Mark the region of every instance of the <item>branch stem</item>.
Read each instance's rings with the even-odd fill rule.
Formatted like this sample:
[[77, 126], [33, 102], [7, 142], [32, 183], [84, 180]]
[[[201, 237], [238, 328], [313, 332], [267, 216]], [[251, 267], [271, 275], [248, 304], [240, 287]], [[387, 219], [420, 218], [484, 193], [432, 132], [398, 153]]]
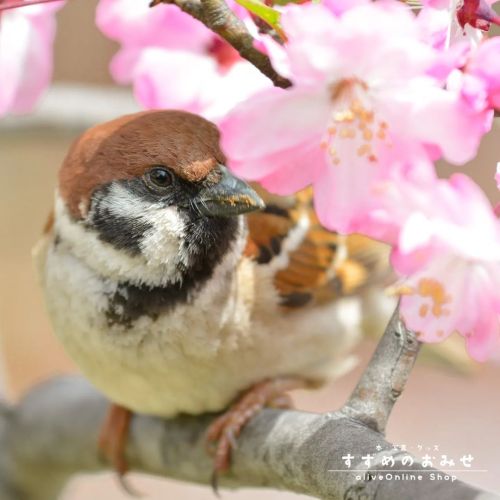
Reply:
[[251, 63], [273, 82], [274, 85], [281, 88], [287, 88], [292, 85], [290, 81], [277, 73], [274, 69], [268, 56], [254, 47], [254, 39], [243, 22], [238, 17], [227, 5], [224, 0], [153, 0], [150, 5], [153, 7], [161, 3], [171, 3], [176, 5], [182, 10], [201, 22], [212, 31], [217, 34], [237, 50], [240, 55]]
[[354, 418], [380, 433], [384, 433], [392, 408], [403, 391], [419, 352], [420, 344], [416, 337], [415, 333], [407, 329], [400, 317], [398, 305], [369, 363], [349, 400], [342, 410], [347, 415]]

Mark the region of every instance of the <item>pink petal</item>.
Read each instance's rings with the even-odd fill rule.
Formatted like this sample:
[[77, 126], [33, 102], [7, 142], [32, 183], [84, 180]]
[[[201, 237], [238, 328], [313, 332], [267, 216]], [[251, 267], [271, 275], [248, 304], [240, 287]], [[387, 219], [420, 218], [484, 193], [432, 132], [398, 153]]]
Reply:
[[222, 146], [239, 175], [255, 179], [269, 175], [275, 168], [273, 162], [265, 160], [272, 155], [287, 154], [307, 143], [312, 141], [318, 146], [329, 116], [328, 96], [315, 89], [305, 89], [293, 88], [289, 90], [271, 88], [255, 95], [235, 108], [220, 124], [222, 136]]
[[224, 74], [211, 56], [189, 52], [159, 48], [122, 48], [114, 57], [111, 64], [111, 72], [115, 80], [123, 84], [133, 83], [137, 100], [147, 108], [158, 108], [173, 107], [198, 113], [212, 120], [218, 120], [241, 101], [260, 90], [272, 87], [270, 80], [263, 75], [253, 66], [245, 61], [240, 61], [232, 65]]
[[66, 0], [61, 0], [59, 1], [52, 1], [47, 3], [39, 4], [35, 4], [28, 6], [23, 7], [21, 13], [25, 16], [32, 18], [47, 15], [54, 14], [62, 8], [66, 4]]
[[160, 4], [152, 8], [148, 8], [148, 2], [140, 0], [99, 0], [96, 12], [96, 24], [105, 35], [129, 47], [143, 47], [150, 46], [174, 48], [199, 52], [205, 50], [213, 38], [213, 34], [201, 23], [182, 11], [175, 5]]
[[110, 72], [114, 80], [118, 83], [124, 85], [131, 83], [133, 79], [135, 69], [140, 59], [144, 49], [134, 48], [121, 48], [113, 57], [110, 64]]
[[217, 86], [214, 87], [214, 94], [212, 100], [202, 112], [203, 115], [213, 121], [217, 122], [227, 115], [234, 107], [258, 92], [273, 87], [272, 82], [251, 64], [244, 60], [240, 59], [231, 65], [229, 69], [221, 74]]
[[399, 243], [397, 250], [402, 254], [406, 254], [417, 251], [421, 248], [430, 244], [433, 235], [431, 226], [427, 217], [421, 211], [415, 211], [408, 217], [400, 234]]
[[450, 15], [445, 9], [427, 8], [422, 8], [417, 17], [417, 21], [421, 37], [425, 42], [438, 49], [444, 49], [447, 35], [448, 28], [450, 21]]
[[[305, 4], [303, 5], [290, 5], [285, 8], [281, 16], [281, 24], [287, 36], [287, 41], [285, 45], [289, 68], [289, 72], [293, 75], [293, 82], [304, 84], [311, 84], [326, 77], [338, 63], [338, 59], [335, 47], [336, 32], [339, 28], [337, 19], [326, 7], [320, 4]], [[288, 65], [283, 60], [283, 55], [278, 48], [269, 53], [272, 59], [276, 54], [278, 67], [285, 67]]]
[[469, 355], [477, 361], [484, 362], [491, 358], [494, 353], [498, 352], [500, 345], [500, 324], [498, 315], [488, 311], [488, 315], [479, 319], [477, 323], [474, 331], [470, 336], [466, 337], [466, 344]]
[[322, 224], [328, 228], [345, 234], [355, 232], [359, 229], [360, 225], [365, 225], [365, 218], [374, 206], [376, 195], [373, 190], [376, 182], [381, 181], [381, 172], [378, 166], [357, 157], [356, 151], [353, 147], [351, 158], [344, 153], [341, 163], [337, 165], [328, 162], [317, 172], [314, 184], [314, 195], [315, 209]]
[[[449, 253], [459, 255], [464, 259], [495, 261], [500, 253], [500, 226], [489, 201], [479, 187], [465, 175], [455, 174], [449, 181], [437, 180], [418, 196], [418, 189], [402, 183], [403, 196], [398, 205], [392, 202], [394, 218], [400, 221], [401, 231], [398, 245], [393, 254], [393, 263], [403, 274], [410, 273], [415, 266], [424, 263], [420, 255], [415, 255], [422, 250], [432, 252], [436, 246]], [[429, 198], [436, 201], [431, 205], [427, 204]], [[406, 202], [406, 218], [404, 206]]]
[[447, 9], [450, 5], [450, 0], [422, 0], [422, 4], [425, 6], [430, 7], [437, 9]]
[[211, 98], [214, 89], [218, 84], [219, 75], [215, 61], [210, 57], [187, 52], [152, 48], [143, 50], [134, 70], [133, 78], [135, 98], [146, 108], [177, 108], [196, 113], [203, 109]]
[[2, 13], [0, 36], [0, 66], [0, 115], [8, 112], [15, 113], [25, 113], [30, 111], [36, 103], [49, 84], [52, 76], [52, 48], [55, 32], [55, 24], [54, 13], [60, 4], [47, 9], [41, 9], [39, 5], [35, 12], [23, 12], [21, 8]]
[[338, 16], [342, 15], [346, 11], [355, 7], [366, 4], [370, 2], [370, 0], [323, 0], [322, 4], [329, 8], [331, 12]]
[[479, 361], [485, 361], [498, 350], [500, 338], [499, 311], [500, 295], [498, 289], [498, 281], [500, 277], [500, 265], [496, 264], [482, 267], [478, 266], [470, 266], [460, 306], [462, 311], [462, 316], [459, 321], [459, 325], [457, 329], [466, 339], [467, 350], [472, 357]]
[[477, 50], [473, 52], [471, 59], [467, 66], [467, 71], [483, 81], [488, 90], [491, 105], [500, 109], [500, 37], [495, 37], [482, 43]]
[[413, 94], [412, 133], [422, 141], [432, 145], [439, 146], [445, 159], [456, 164], [463, 164], [475, 157], [481, 138], [491, 128], [492, 118], [492, 113], [485, 111], [477, 111], [458, 93], [430, 86], [420, 89], [423, 93], [419, 96]]
[[324, 153], [312, 143], [306, 143], [284, 154], [280, 154], [276, 156], [275, 170], [266, 176], [259, 179], [261, 185], [271, 192], [281, 195], [291, 195], [308, 186], [313, 182], [315, 175], [315, 170], [326, 161]]

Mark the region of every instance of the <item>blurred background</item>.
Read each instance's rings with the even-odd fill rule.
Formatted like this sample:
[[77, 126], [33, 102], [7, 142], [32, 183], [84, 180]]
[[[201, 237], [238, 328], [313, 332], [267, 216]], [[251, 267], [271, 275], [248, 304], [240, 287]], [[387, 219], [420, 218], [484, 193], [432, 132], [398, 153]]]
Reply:
[[[76, 371], [74, 367], [52, 335], [31, 262], [31, 248], [37, 240], [51, 206], [57, 170], [71, 142], [83, 127], [136, 109], [130, 90], [116, 87], [112, 82], [107, 69], [110, 58], [117, 47], [98, 32], [93, 22], [96, 0], [70, 0], [60, 13], [55, 54], [55, 85], [34, 115], [4, 120], [0, 123], [0, 242], [0, 338], [2, 351], [0, 381], [2, 391], [11, 399], [17, 398], [36, 383], [54, 374]], [[446, 369], [424, 360], [419, 360], [403, 397], [394, 410], [388, 429], [388, 439], [422, 456], [427, 448], [439, 447], [434, 455], [446, 454], [456, 460], [469, 452], [474, 458], [473, 467], [487, 472], [457, 473], [460, 478], [484, 488], [500, 492], [500, 364], [479, 365], [469, 362], [459, 370]], [[298, 408], [311, 411], [328, 411], [341, 406], [353, 388], [374, 347], [374, 340], [367, 339], [360, 347], [358, 368], [331, 386], [313, 393], [297, 392], [294, 396]], [[463, 169], [480, 183], [494, 202], [500, 199], [493, 178], [496, 162], [500, 160], [500, 128], [498, 123], [484, 141], [478, 160]], [[213, 495], [209, 488], [133, 475], [131, 483], [148, 498], [213, 499]], [[111, 474], [76, 478], [68, 487], [64, 499], [69, 500], [99, 499], [116, 500], [130, 498], [119, 489]], [[300, 496], [282, 492], [244, 490], [222, 493], [225, 499], [292, 499]], [[450, 174], [449, 166], [440, 165], [443, 174]], [[458, 357], [463, 353], [463, 345], [458, 345]]]

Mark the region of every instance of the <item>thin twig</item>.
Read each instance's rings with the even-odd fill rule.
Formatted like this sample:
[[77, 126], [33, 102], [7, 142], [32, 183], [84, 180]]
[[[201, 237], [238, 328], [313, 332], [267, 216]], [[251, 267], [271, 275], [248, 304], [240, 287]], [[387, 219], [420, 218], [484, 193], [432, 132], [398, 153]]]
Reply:
[[255, 41], [245, 25], [227, 5], [224, 0], [153, 0], [150, 5], [153, 7], [161, 3], [169, 3], [174, 4], [187, 13], [201, 22], [211, 30], [225, 40], [238, 51], [241, 56], [250, 62], [266, 76], [272, 81], [275, 86], [282, 88], [289, 88], [292, 84], [290, 81], [277, 73], [273, 67], [268, 56], [255, 48], [254, 43]]

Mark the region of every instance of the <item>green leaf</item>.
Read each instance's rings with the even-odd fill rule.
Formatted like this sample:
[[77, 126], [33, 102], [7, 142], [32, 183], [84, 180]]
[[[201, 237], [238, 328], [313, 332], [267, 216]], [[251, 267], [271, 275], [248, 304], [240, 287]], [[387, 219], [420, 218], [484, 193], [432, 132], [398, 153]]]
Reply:
[[[304, 0], [274, 0], [274, 4], [277, 5], [284, 6], [292, 3], [295, 4], [300, 4], [304, 2]], [[312, 0], [311, 3], [321, 3], [321, 0]]]
[[262, 2], [258, 0], [236, 0], [236, 2], [242, 6], [255, 15], [262, 19], [273, 28], [277, 31], [281, 33], [281, 29], [279, 24], [280, 16], [280, 12], [266, 5]]

